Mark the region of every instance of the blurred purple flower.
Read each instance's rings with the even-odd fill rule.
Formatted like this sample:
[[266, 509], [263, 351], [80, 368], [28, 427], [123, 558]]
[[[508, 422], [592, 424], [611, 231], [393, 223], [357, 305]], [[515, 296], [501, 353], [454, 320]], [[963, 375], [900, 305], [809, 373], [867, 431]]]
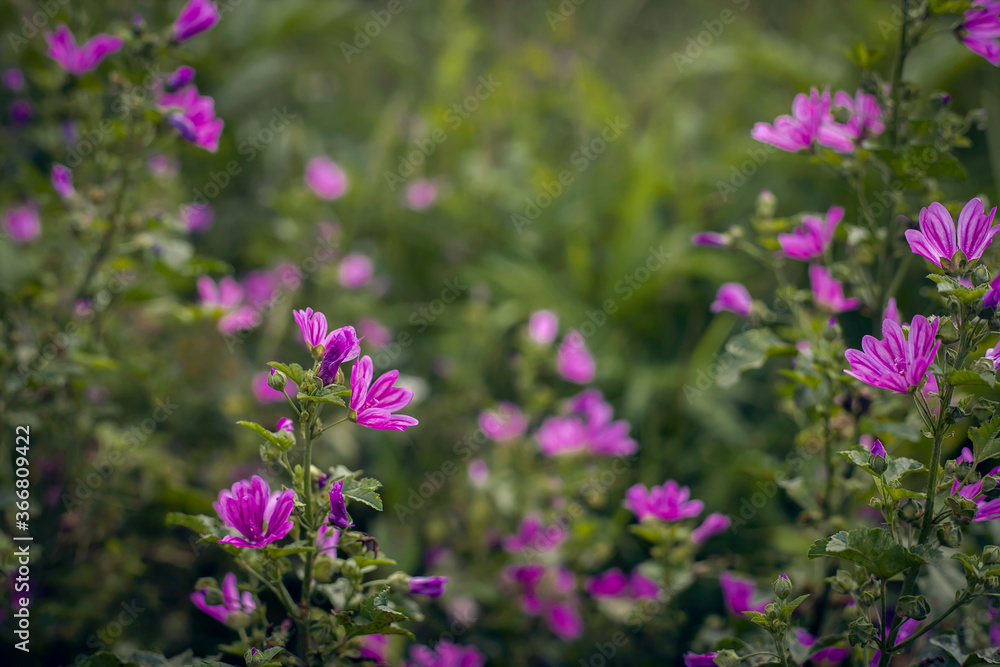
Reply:
[[150, 172], [155, 176], [161, 178], [173, 178], [179, 173], [180, 165], [178, 161], [174, 156], [170, 156], [160, 153], [155, 153], [148, 158], [147, 165]]
[[188, 232], [195, 233], [201, 232], [211, 228], [214, 222], [214, 209], [209, 205], [192, 204], [181, 207], [180, 216], [185, 228]]
[[8, 68], [2, 72], [2, 82], [8, 89], [14, 92], [19, 92], [23, 90], [25, 86], [25, 78], [21, 69], [17, 68]]
[[1000, 44], [997, 40], [1000, 35], [1000, 3], [995, 0], [974, 0], [971, 8], [965, 11], [962, 24], [957, 28], [956, 33], [964, 45], [974, 53], [982, 57], [995, 66], [1000, 66]]
[[411, 390], [393, 386], [399, 375], [397, 370], [388, 371], [372, 383], [374, 367], [370, 356], [365, 355], [352, 367], [350, 380], [352, 391], [350, 402], [350, 409], [353, 414], [353, 420], [360, 425], [375, 429], [402, 431], [419, 423], [414, 417], [392, 414], [408, 405], [413, 395]]
[[348, 191], [349, 181], [346, 173], [339, 165], [326, 156], [317, 156], [308, 163], [305, 172], [305, 183], [316, 195], [325, 200], [331, 201], [339, 199]]
[[569, 404], [572, 412], [585, 417], [585, 425], [588, 449], [592, 454], [604, 456], [627, 456], [635, 453], [638, 449], [638, 443], [629, 437], [630, 423], [624, 420], [612, 422], [613, 408], [605, 402], [600, 390], [590, 389], [583, 392], [570, 400]]
[[[978, 497], [982, 491], [983, 479], [971, 484], [963, 485], [960, 479], [956, 479], [952, 486], [951, 495], [957, 495], [973, 501], [977, 506], [977, 511], [972, 521], [986, 521], [1000, 518], [1000, 498], [989, 500], [984, 496]], [[960, 455], [956, 460], [956, 464], [963, 462], [974, 463], [974, 458], [970, 449], [965, 447]], [[1000, 465], [992, 469], [983, 476], [1000, 474]]]
[[407, 206], [414, 211], [422, 211], [428, 209], [434, 204], [438, 197], [439, 193], [438, 187], [431, 181], [426, 179], [417, 179], [408, 185], [405, 192], [405, 198]]
[[277, 279], [272, 271], [255, 270], [248, 273], [242, 281], [246, 299], [252, 308], [263, 310], [266, 305], [269, 309], [273, 306], [272, 302], [277, 292]]
[[194, 68], [185, 65], [180, 67], [171, 74], [167, 80], [167, 89], [170, 91], [175, 91], [180, 89], [193, 82], [195, 76], [195, 72]]
[[16, 244], [21, 244], [31, 242], [41, 234], [41, 223], [36, 206], [32, 201], [27, 203], [7, 210], [4, 216], [3, 224], [4, 230]]
[[438, 576], [430, 577], [411, 577], [409, 581], [409, 590], [411, 594], [419, 595], [423, 595], [434, 598], [439, 597], [444, 593], [445, 587], [449, 580], [448, 577]]
[[447, 640], [440, 640], [433, 650], [424, 646], [412, 646], [410, 650], [410, 662], [404, 662], [402, 667], [484, 667], [486, 659], [477, 648], [470, 646], [462, 646], [454, 644]]
[[696, 654], [692, 652], [688, 652], [683, 655], [684, 663], [684, 667], [714, 667], [716, 664], [714, 660], [718, 653], [714, 652], [703, 654]]
[[240, 592], [238, 588], [236, 578], [233, 573], [226, 573], [221, 588], [223, 603], [212, 605], [206, 601], [208, 591], [202, 590], [191, 593], [190, 598], [193, 604], [199, 609], [221, 623], [226, 624], [231, 615], [241, 613], [250, 614], [257, 607], [251, 592]]
[[973, 198], [963, 208], [959, 215], [957, 231], [951, 215], [944, 206], [937, 202], [932, 202], [928, 207], [921, 209], [919, 216], [919, 230], [912, 229], [905, 231], [905, 237], [913, 252], [926, 258], [939, 267], [942, 267], [942, 260], [947, 261], [952, 260], [957, 251], [961, 250], [969, 261], [980, 258], [992, 241], [995, 234], [1000, 231], [1000, 226], [993, 226], [996, 206], [987, 214], [983, 202], [978, 198]]
[[581, 452], [585, 449], [588, 443], [588, 433], [584, 424], [578, 419], [574, 417], [550, 417], [545, 420], [535, 434], [535, 438], [538, 442], [542, 453], [547, 456], [551, 456]]
[[31, 105], [27, 100], [17, 99], [12, 102], [9, 107], [10, 118], [13, 124], [19, 125], [24, 124], [30, 121], [34, 115], [34, 111]]
[[[915, 619], [906, 619], [900, 626], [897, 634], [896, 641], [897, 645], [912, 636], [922, 621]], [[881, 650], [875, 649], [870, 663], [870, 667], [877, 667], [881, 658]], [[888, 638], [888, 631], [892, 623], [892, 619], [887, 619], [882, 633], [883, 639]]]
[[502, 546], [508, 553], [515, 553], [521, 551], [527, 551], [543, 553], [553, 550], [563, 543], [567, 537], [566, 530], [557, 524], [545, 526], [542, 521], [541, 517], [536, 514], [529, 514], [522, 519], [516, 533], [505, 538]]
[[291, 419], [286, 417], [278, 419], [276, 426], [276, 432], [286, 431], [290, 432], [294, 432], [294, 425]]
[[546, 614], [546, 622], [552, 632], [561, 639], [567, 642], [575, 640], [583, 634], [584, 626], [583, 621], [577, 609], [564, 601], [551, 606]]
[[344, 480], [334, 482], [329, 493], [330, 511], [328, 518], [329, 523], [341, 529], [345, 529], [355, 526], [350, 516], [346, 507], [346, 500], [343, 493]]
[[726, 607], [733, 615], [741, 616], [743, 611], [755, 611], [763, 613], [765, 606], [771, 601], [763, 600], [753, 601], [756, 593], [756, 586], [752, 580], [736, 576], [724, 571], [720, 576], [719, 581]]
[[376, 635], [365, 635], [360, 638], [361, 645], [359, 652], [359, 658], [363, 659], [372, 660], [379, 664], [385, 663], [386, 657], [388, 636], [378, 634]]
[[588, 580], [585, 584], [585, 589], [591, 596], [599, 598], [630, 598], [634, 600], [643, 599], [656, 599], [660, 589], [659, 585], [639, 573], [638, 569], [634, 569], [629, 577], [618, 568], [613, 568]]
[[230, 277], [223, 277], [217, 285], [209, 276], [201, 276], [197, 282], [197, 287], [202, 304], [207, 307], [216, 307], [225, 309], [237, 306], [243, 301], [244, 290], [240, 283]]
[[586, 346], [584, 339], [578, 331], [571, 330], [566, 335], [557, 353], [557, 370], [564, 379], [577, 384], [586, 384], [592, 381], [596, 373], [596, 363]]
[[214, 3], [209, 0], [190, 0], [182, 9], [174, 23], [174, 36], [179, 41], [184, 41], [210, 29], [221, 19]]
[[[325, 385], [334, 384], [342, 363], [356, 359], [360, 354], [360, 340], [352, 326], [346, 326], [334, 330], [321, 338], [322, 342], [326, 349], [317, 374]], [[325, 315], [322, 322], [325, 331]], [[306, 337], [306, 332], [303, 328], [303, 336]], [[313, 334], [319, 334], [318, 330]]]
[[64, 69], [70, 73], [78, 76], [96, 68], [103, 59], [123, 48], [123, 39], [105, 34], [97, 34], [89, 40], [81, 47], [77, 46], [75, 38], [65, 24], [59, 24], [55, 33], [44, 33], [49, 46], [48, 56], [59, 63]]
[[[264, 371], [255, 375], [251, 384], [251, 389], [254, 396], [257, 401], [264, 404], [286, 401], [281, 392], [270, 387], [267, 382], [269, 374], [273, 371]], [[292, 396], [297, 392], [297, 388], [294, 382], [288, 380], [284, 392], [287, 396]]]
[[639, 522], [651, 517], [670, 522], [674, 522], [699, 515], [704, 508], [704, 504], [699, 500], [690, 500], [690, 491], [688, 487], [681, 487], [673, 480], [669, 480], [661, 486], [650, 489], [641, 484], [637, 484], [629, 488], [626, 493], [626, 498], [623, 505], [635, 514]]
[[909, 328], [909, 338], [905, 338], [901, 326], [890, 319], [884, 320], [882, 327], [884, 340], [879, 340], [867, 334], [862, 341], [862, 350], [851, 349], [846, 351], [845, 356], [851, 367], [846, 373], [869, 385], [905, 394], [923, 381], [940, 345], [940, 341], [935, 339], [940, 320], [935, 319], [932, 325], [923, 315], [916, 315]]
[[[812, 663], [818, 666], [829, 665], [842, 665], [847, 661], [851, 653], [851, 649], [847, 647], [828, 647], [818, 651], [810, 656]], [[802, 646], [808, 648], [813, 646], [817, 640], [806, 630], [802, 628], [796, 628], [797, 638]]]
[[846, 124], [839, 124], [830, 119], [826, 120], [820, 133], [820, 141], [840, 152], [852, 152], [855, 143], [865, 138], [878, 136], [884, 131], [883, 112], [875, 96], [858, 89], [853, 97], [845, 91], [839, 91], [834, 95], [832, 107], [840, 107], [846, 109], [850, 114]]
[[62, 198], [67, 198], [72, 197], [75, 193], [72, 178], [72, 171], [63, 165], [59, 164], [53, 164], [51, 171], [51, 180], [53, 187]]
[[211, 97], [199, 95], [196, 85], [189, 85], [174, 93], [160, 93], [157, 103], [163, 112], [169, 113], [168, 121], [185, 140], [214, 153], [218, 150], [219, 140], [225, 122], [215, 116], [214, 101]]
[[750, 316], [752, 302], [752, 298], [747, 289], [742, 284], [733, 282], [725, 283], [719, 288], [715, 301], [711, 304], [710, 309], [712, 312], [717, 313], [724, 311], [729, 311], [744, 317]]
[[532, 313], [529, 319], [528, 328], [528, 335], [531, 340], [539, 345], [549, 345], [554, 341], [558, 334], [558, 327], [559, 321], [557, 315], [550, 310], [539, 310]]
[[341, 261], [338, 272], [339, 281], [345, 287], [349, 289], [357, 289], [367, 284], [372, 278], [374, 270], [373, 264], [370, 258], [363, 254], [355, 253], [344, 257]]
[[389, 344], [392, 340], [392, 335], [390, 331], [376, 319], [366, 317], [358, 321], [357, 329], [363, 339], [372, 347], [379, 348]]
[[504, 443], [512, 441], [522, 436], [527, 428], [527, 419], [515, 404], [508, 402], [501, 402], [496, 410], [489, 410], [481, 412], [478, 419], [478, 424], [487, 437], [497, 442]]
[[785, 256], [802, 261], [807, 261], [820, 256], [825, 252], [832, 242], [837, 227], [844, 217], [844, 207], [831, 207], [828, 211], [824, 220], [814, 215], [803, 215], [802, 224], [790, 233], [779, 233], [777, 237]]
[[713, 536], [718, 534], [729, 528], [731, 521], [727, 516], [719, 513], [712, 513], [707, 516], [700, 526], [694, 529], [691, 534], [692, 541], [697, 544], [701, 544], [705, 542]]
[[724, 234], [713, 232], [701, 232], [694, 234], [691, 238], [691, 243], [696, 246], [705, 247], [726, 247], [729, 243], [729, 237]]
[[809, 275], [814, 301], [816, 305], [834, 313], [841, 313], [856, 309], [861, 305], [860, 298], [844, 298], [842, 283], [834, 279], [826, 268], [818, 264], [811, 264], [809, 268]]
[[239, 531], [243, 537], [228, 536], [218, 541], [240, 547], [261, 548], [284, 537], [290, 531], [295, 523], [289, 518], [294, 507], [294, 491], [289, 489], [272, 493], [266, 481], [255, 475], [249, 480], [242, 480], [235, 483], [231, 490], [226, 489], [220, 492], [218, 499], [214, 506], [218, 514], [226, 525]]

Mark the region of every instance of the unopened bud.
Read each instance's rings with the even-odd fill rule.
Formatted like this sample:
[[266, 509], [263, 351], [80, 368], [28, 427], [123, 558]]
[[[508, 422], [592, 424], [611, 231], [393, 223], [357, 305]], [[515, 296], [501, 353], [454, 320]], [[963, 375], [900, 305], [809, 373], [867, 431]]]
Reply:
[[989, 565], [1000, 564], [1000, 546], [994, 545], [989, 545], [984, 548], [982, 558], [983, 562]]
[[962, 532], [960, 528], [950, 523], [938, 527], [937, 536], [942, 545], [953, 548], [957, 548], [961, 544], [962, 538]]
[[780, 600], [786, 600], [790, 594], [792, 589], [792, 585], [787, 575], [784, 573], [776, 579], [772, 584], [772, 588], [776, 596]]
[[921, 595], [907, 595], [899, 598], [897, 602], [896, 613], [904, 618], [909, 618], [918, 620], [922, 620], [926, 618], [930, 612], [930, 607], [926, 599]]
[[283, 392], [287, 382], [287, 377], [283, 372], [272, 368], [268, 376], [267, 381], [268, 386], [277, 391]]

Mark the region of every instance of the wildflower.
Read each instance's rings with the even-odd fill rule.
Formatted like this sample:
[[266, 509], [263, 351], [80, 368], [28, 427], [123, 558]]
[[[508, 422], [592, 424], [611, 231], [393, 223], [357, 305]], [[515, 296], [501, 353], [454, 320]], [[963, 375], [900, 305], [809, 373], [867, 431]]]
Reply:
[[74, 36], [65, 24], [59, 24], [55, 33], [44, 33], [49, 46], [48, 56], [59, 63], [67, 72], [79, 76], [96, 68], [105, 57], [122, 49], [123, 42], [121, 38], [102, 33], [94, 36], [81, 47], [77, 46]]
[[830, 207], [824, 219], [814, 215], [803, 215], [802, 224], [790, 233], [778, 234], [777, 239], [787, 257], [803, 261], [807, 261], [823, 255], [833, 241], [835, 230], [844, 217], [844, 207]]
[[497, 442], [504, 443], [512, 441], [523, 435], [527, 426], [527, 419], [517, 406], [508, 402], [501, 402], [496, 410], [483, 411], [479, 416], [478, 423], [487, 437]]
[[41, 223], [35, 203], [30, 202], [7, 210], [4, 216], [3, 224], [4, 230], [15, 243], [21, 244], [33, 241], [41, 234]]
[[19, 92], [23, 90], [25, 86], [25, 78], [21, 69], [17, 68], [11, 68], [4, 70], [0, 78], [5, 86], [10, 90], [14, 92]]
[[180, 167], [179, 163], [175, 157], [157, 153], [150, 156], [147, 162], [147, 166], [150, 172], [155, 176], [159, 178], [174, 178], [179, 172]]
[[285, 431], [290, 432], [294, 432], [294, 427], [293, 423], [291, 419], [286, 417], [278, 419], [276, 426], [276, 431], [279, 432]]
[[876, 457], [885, 458], [887, 454], [886, 450], [880, 440], [875, 439], [870, 448], [870, 454]]
[[180, 212], [180, 218], [186, 230], [193, 233], [201, 232], [211, 228], [214, 222], [214, 211], [212, 207], [206, 204], [202, 205], [196, 204], [182, 206]]
[[658, 584], [639, 573], [638, 569], [633, 569], [631, 575], [626, 575], [618, 568], [613, 568], [585, 582], [585, 590], [592, 596], [598, 598], [630, 598], [634, 600], [645, 599], [655, 599], [660, 589]]
[[221, 588], [223, 603], [212, 605], [206, 601], [208, 591], [202, 590], [191, 593], [190, 598], [193, 604], [205, 613], [221, 623], [226, 624], [232, 615], [240, 613], [250, 613], [257, 607], [251, 592], [240, 592], [237, 587], [236, 576], [232, 573], [228, 573], [224, 578]]
[[556, 523], [549, 526], [544, 526], [541, 519], [538, 515], [532, 514], [523, 518], [516, 533], [505, 538], [503, 544], [504, 549], [510, 553], [526, 550], [530, 550], [534, 552], [547, 552], [556, 548], [566, 540], [567, 534], [563, 528]]
[[683, 655], [684, 661], [684, 667], [712, 667], [716, 666], [715, 659], [717, 652], [712, 652], [704, 654], [696, 654], [692, 652], [688, 652]]
[[[956, 479], [952, 486], [951, 495], [957, 495], [973, 501], [977, 506], [977, 511], [972, 521], [986, 521], [1000, 518], [1000, 498], [989, 500], [984, 496], [980, 496], [982, 489], [983, 479], [971, 484], [963, 485], [961, 479]], [[964, 462], [974, 463], [974, 458], [970, 449], [965, 447], [960, 455], [956, 460], [956, 464]], [[987, 476], [1000, 474], [1000, 465], [987, 472]]]
[[60, 164], [53, 164], [51, 172], [51, 180], [53, 187], [60, 196], [64, 198], [71, 198], [75, 193], [72, 178], [72, 171], [65, 166]]
[[732, 614], [739, 616], [745, 611], [756, 611], [762, 613], [769, 600], [753, 601], [756, 591], [756, 587], [752, 580], [736, 576], [728, 572], [722, 572], [719, 580], [723, 595], [725, 605]]
[[413, 646], [410, 650], [410, 659], [414, 662], [404, 663], [404, 667], [484, 667], [486, 660], [485, 656], [476, 648], [472, 646], [462, 646], [454, 644], [447, 640], [441, 640], [433, 650], [424, 646]]
[[901, 393], [907, 393], [923, 381], [940, 345], [940, 341], [935, 339], [940, 320], [930, 323], [923, 315], [916, 315], [909, 328], [909, 337], [905, 338], [900, 325], [891, 320], [885, 319], [882, 326], [884, 340], [879, 340], [869, 335], [862, 339], [862, 350], [850, 349], [844, 354], [851, 367], [844, 372], [867, 384]]
[[569, 404], [573, 414], [585, 416], [587, 447], [592, 454], [606, 456], [627, 456], [635, 453], [638, 449], [638, 443], [629, 437], [630, 424], [625, 420], [612, 422], [613, 408], [605, 402], [599, 390], [587, 390], [572, 399]]
[[328, 518], [329, 523], [339, 528], [346, 529], [354, 526], [346, 507], [346, 500], [343, 494], [344, 480], [334, 482], [329, 493], [330, 511]]
[[[342, 363], [356, 359], [360, 353], [360, 340], [352, 326], [346, 326], [337, 329], [323, 336], [322, 339], [325, 350], [317, 375], [326, 385], [333, 384], [336, 380]], [[312, 335], [316, 339], [319, 330]], [[308, 312], [310, 308], [299, 312]], [[307, 333], [303, 329], [303, 337]]]
[[702, 512], [704, 505], [700, 500], [690, 500], [690, 491], [688, 487], [681, 487], [673, 480], [669, 480], [661, 486], [648, 489], [643, 484], [637, 484], [629, 488], [626, 493], [626, 498], [623, 505], [635, 514], [639, 522], [651, 517], [670, 522], [678, 521], [696, 516]]
[[273, 271], [250, 271], [243, 279], [243, 285], [246, 299], [252, 308], [259, 309], [274, 306], [271, 302], [277, 291], [277, 279]]
[[1000, 274], [990, 283], [990, 287], [984, 296], [983, 301], [983, 308], [990, 309], [997, 309], [1000, 304]]
[[541, 565], [521, 565], [505, 568], [501, 575], [503, 580], [513, 585], [518, 589], [521, 605], [525, 613], [531, 616], [544, 616], [549, 629], [561, 639], [567, 642], [577, 638], [583, 633], [583, 623], [578, 611], [579, 603], [574, 594], [576, 587], [576, 580], [574, 574], [562, 567], [548, 567]]
[[702, 524], [693, 530], [691, 534], [691, 538], [694, 543], [699, 544], [706, 542], [709, 538], [722, 532], [729, 528], [731, 521], [727, 516], [719, 513], [712, 513], [706, 517]]
[[376, 429], [402, 431], [419, 423], [415, 418], [404, 415], [396, 415], [392, 413], [408, 405], [413, 395], [412, 391], [399, 387], [393, 386], [399, 375], [397, 370], [388, 371], [372, 383], [374, 367], [371, 358], [365, 354], [351, 369], [351, 385], [352, 391], [350, 406], [352, 420], [360, 425]]
[[365, 635], [360, 638], [361, 646], [359, 652], [359, 658], [362, 659], [374, 660], [377, 664], [381, 664], [385, 662], [387, 649], [388, 637], [385, 635]]
[[724, 311], [729, 311], [744, 317], [750, 316], [752, 303], [752, 299], [748, 291], [741, 283], [730, 282], [722, 285], [719, 289], [715, 301], [711, 304], [710, 309], [712, 312], [717, 313]]
[[860, 306], [860, 298], [844, 298], [842, 283], [834, 279], [828, 270], [821, 265], [811, 264], [809, 270], [809, 275], [814, 301], [817, 305], [835, 313], [840, 313], [856, 309]]
[[386, 346], [392, 341], [392, 335], [389, 329], [373, 318], [362, 318], [358, 323], [357, 329], [363, 339], [365, 339], [369, 345], [379, 348]]
[[428, 209], [434, 204], [438, 197], [439, 193], [438, 187], [431, 181], [426, 179], [417, 179], [408, 185], [405, 192], [405, 198], [407, 206], [412, 210], [417, 211], [422, 211]]
[[180, 67], [171, 74], [167, 80], [167, 89], [171, 91], [175, 91], [180, 89], [193, 82], [195, 75], [195, 71], [192, 67], [184, 65]]
[[974, 0], [971, 8], [965, 11], [962, 24], [957, 28], [956, 33], [964, 45], [974, 53], [981, 56], [995, 66], [1000, 66], [1000, 44], [997, 40], [1000, 35], [1000, 3], [995, 0]]
[[30, 121], [34, 115], [34, 111], [30, 103], [25, 100], [18, 99], [13, 101], [9, 107], [10, 117], [13, 124], [17, 125], [21, 125]]
[[882, 118], [882, 111], [875, 96], [858, 89], [854, 97], [843, 91], [838, 91], [833, 97], [833, 107], [841, 107], [847, 110], [850, 114], [845, 124], [836, 123], [831, 116], [826, 119], [819, 130], [819, 142], [841, 153], [849, 153], [853, 151], [857, 142], [867, 137], [879, 136], [885, 128]]
[[531, 340], [539, 345], [549, 345], [554, 341], [558, 333], [558, 316], [550, 310], [537, 310], [530, 316], [528, 326], [528, 335]]
[[293, 311], [293, 315], [296, 322], [300, 328], [304, 341], [308, 346], [313, 347], [326, 346], [330, 339], [334, 334], [328, 332], [328, 323], [326, 317], [323, 313], [307, 308], [306, 309]]
[[988, 359], [994, 363], [994, 369], [1000, 370], [998, 367], [997, 360], [1000, 359], [1000, 342], [998, 342], [997, 345], [987, 350], [984, 355], [985, 358]]
[[535, 435], [543, 454], [547, 456], [582, 452], [588, 444], [588, 432], [583, 422], [574, 417], [550, 417], [544, 421]]
[[821, 95], [816, 88], [812, 88], [808, 96], [800, 93], [794, 98], [791, 116], [785, 115], [777, 117], [773, 124], [756, 123], [751, 133], [752, 137], [758, 141], [772, 145], [782, 150], [794, 152], [810, 148], [819, 135], [820, 128], [829, 113], [830, 103], [830, 95], [827, 89]]
[[[284, 401], [285, 397], [282, 395], [282, 391], [275, 390], [269, 386], [268, 381], [269, 374], [275, 372], [272, 368], [271, 371], [264, 371], [255, 375], [251, 383], [251, 390], [258, 402], [263, 403], [272, 403]], [[288, 381], [284, 389], [285, 395], [292, 396], [297, 392], [297, 388], [294, 382]]]
[[359, 253], [355, 253], [344, 257], [338, 269], [338, 277], [341, 285], [349, 289], [357, 289], [364, 286], [371, 281], [373, 274], [373, 265], [371, 259], [365, 255]]
[[895, 322], [900, 325], [902, 324], [896, 300], [893, 296], [888, 301], [884, 313], [884, 318]]
[[218, 541], [240, 547], [261, 548], [284, 537], [290, 531], [295, 523], [289, 518], [294, 507], [294, 490], [288, 490], [271, 492], [267, 482], [255, 474], [251, 479], [238, 481], [229, 489], [222, 490], [213, 506], [226, 525], [239, 531], [243, 537], [228, 536]]
[[694, 234], [691, 238], [691, 243], [696, 246], [709, 247], [726, 247], [729, 243], [729, 238], [727, 235], [714, 232], [702, 232]]
[[169, 113], [168, 121], [178, 132], [182, 138], [213, 153], [218, 150], [219, 139], [225, 122], [215, 116], [214, 101], [211, 97], [199, 95], [196, 85], [188, 85], [179, 91], [172, 93], [161, 93], [156, 102], [163, 112]]
[[444, 594], [445, 587], [449, 580], [448, 577], [437, 576], [431, 577], [411, 577], [409, 580], [409, 589], [411, 594], [420, 595], [424, 595], [434, 598], [439, 597]]
[[[852, 649], [845, 647], [840, 647], [832, 646], [820, 650], [810, 656], [810, 660], [817, 665], [841, 665], [845, 663], [850, 655]], [[804, 647], [808, 648], [814, 645], [817, 640], [806, 630], [802, 628], [796, 628], [798, 642]]]
[[221, 19], [214, 3], [209, 0], [190, 0], [182, 9], [174, 23], [174, 35], [177, 41], [184, 41], [210, 29]]
[[319, 156], [312, 159], [307, 165], [304, 178], [307, 186], [320, 198], [331, 201], [341, 198], [347, 192], [349, 185], [348, 177], [340, 166], [325, 156]]
[[968, 261], [979, 259], [1000, 228], [992, 225], [996, 210], [995, 206], [987, 215], [983, 202], [978, 198], [973, 198], [963, 208], [959, 216], [957, 232], [951, 215], [944, 206], [937, 202], [931, 203], [929, 207], [921, 209], [919, 216], [919, 230], [907, 230], [904, 235], [913, 252], [927, 258], [936, 265], [943, 268], [942, 262], [951, 263], [957, 251], [961, 250]]
[[586, 384], [592, 381], [596, 373], [596, 365], [584, 342], [582, 335], [574, 330], [570, 330], [564, 339], [557, 353], [557, 370], [564, 379], [577, 384]]

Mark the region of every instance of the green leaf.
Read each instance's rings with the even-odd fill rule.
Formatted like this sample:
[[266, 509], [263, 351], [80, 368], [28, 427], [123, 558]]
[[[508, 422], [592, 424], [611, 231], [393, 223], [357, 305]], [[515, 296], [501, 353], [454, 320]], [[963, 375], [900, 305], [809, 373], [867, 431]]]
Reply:
[[967, 656], [961, 649], [958, 641], [954, 634], [946, 634], [932, 638], [929, 643], [942, 649], [960, 664], [965, 664]]
[[286, 451], [295, 444], [295, 440], [288, 436], [271, 432], [259, 424], [253, 422], [241, 420], [236, 423], [257, 433], [262, 436], [272, 444], [282, 451]]
[[288, 365], [277, 362], [268, 362], [267, 365], [282, 372], [292, 381], [298, 386], [302, 384], [306, 374], [304, 370], [299, 364], [295, 363]]
[[770, 627], [767, 619], [766, 615], [760, 612], [752, 611], [744, 611], [743, 614], [750, 618], [754, 623], [766, 628]]
[[931, 13], [935, 15], [948, 14], [959, 14], [964, 12], [971, 7], [971, 0], [930, 0], [929, 7]]
[[380, 488], [381, 484], [378, 480], [371, 478], [363, 478], [361, 479], [350, 479], [344, 480], [343, 493], [345, 496], [368, 505], [379, 511], [383, 511], [383, 505], [382, 500], [376, 489]]
[[368, 558], [364, 556], [354, 556], [353, 559], [360, 569], [372, 565], [397, 565], [396, 561], [390, 558], [383, 557], [377, 558]]
[[176, 512], [169, 512], [165, 519], [166, 526], [183, 526], [199, 534], [214, 534], [213, 524], [212, 526], [213, 519], [205, 515], [192, 515]]
[[267, 553], [274, 558], [281, 558], [296, 554], [311, 552], [315, 551], [315, 547], [301, 545], [276, 548], [271, 548], [270, 545], [267, 549]]
[[885, 529], [858, 528], [850, 531], [841, 531], [830, 537], [818, 540], [811, 547], [808, 553], [809, 558], [826, 557], [842, 558], [860, 564], [870, 572], [883, 579], [888, 579], [912, 566], [924, 563], [924, 559], [897, 543]]
[[[904, 457], [892, 457], [887, 457], [888, 466], [883, 474], [887, 482], [893, 482], [907, 475], [924, 470], [924, 465], [915, 460]], [[844, 450], [837, 454], [861, 467], [873, 476], [877, 476], [874, 471], [868, 465], [869, 453], [859, 450]]]
[[975, 462], [977, 466], [981, 462], [1000, 455], [1000, 414], [992, 418], [989, 422], [982, 424], [978, 427], [969, 429], [969, 437], [973, 441]]
[[88, 657], [85, 662], [82, 663], [81, 667], [143, 667], [137, 663], [129, 661], [129, 662], [124, 661], [114, 654], [106, 651], [103, 651]]
[[359, 606], [359, 616], [369, 621], [350, 630], [350, 636], [355, 636], [373, 634], [403, 634], [413, 639], [413, 635], [408, 631], [393, 624], [410, 619], [407, 615], [397, 610], [387, 606], [387, 588], [377, 594], [364, 599]]
[[971, 370], [957, 370], [948, 375], [947, 379], [950, 385], [961, 386], [987, 388], [992, 388], [994, 383], [994, 378], [993, 374], [987, 373], [977, 373]]
[[790, 356], [797, 353], [796, 348], [774, 334], [769, 328], [759, 328], [738, 335], [729, 340], [725, 346], [726, 355], [729, 362], [726, 367], [718, 376], [717, 381], [720, 387], [731, 386], [737, 382], [741, 373], [745, 371], [762, 367], [769, 358], [782, 355]]
[[1000, 648], [994, 647], [978, 651], [969, 656], [963, 664], [963, 667], [970, 667], [980, 665], [1000, 665]]
[[787, 620], [795, 609], [806, 599], [809, 597], [809, 594], [804, 594], [792, 600], [785, 602], [782, 612], [782, 618]]
[[335, 396], [327, 396], [311, 395], [300, 393], [295, 397], [300, 401], [324, 403], [332, 403], [341, 406], [345, 406], [345, 403], [342, 399]]

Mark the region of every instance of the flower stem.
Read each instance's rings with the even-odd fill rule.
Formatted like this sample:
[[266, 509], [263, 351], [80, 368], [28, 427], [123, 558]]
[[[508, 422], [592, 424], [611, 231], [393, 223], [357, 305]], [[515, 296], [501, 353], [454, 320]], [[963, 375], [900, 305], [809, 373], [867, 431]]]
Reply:
[[[314, 540], [313, 532], [314, 526], [314, 513], [312, 491], [312, 446], [313, 442], [312, 433], [312, 420], [304, 426], [305, 440], [305, 453], [303, 461], [303, 492], [306, 509], [306, 540]], [[310, 551], [306, 554], [305, 569], [302, 583], [301, 602], [301, 623], [303, 660], [308, 664], [308, 653], [310, 649], [308, 609], [310, 594], [314, 556], [314, 552]]]

